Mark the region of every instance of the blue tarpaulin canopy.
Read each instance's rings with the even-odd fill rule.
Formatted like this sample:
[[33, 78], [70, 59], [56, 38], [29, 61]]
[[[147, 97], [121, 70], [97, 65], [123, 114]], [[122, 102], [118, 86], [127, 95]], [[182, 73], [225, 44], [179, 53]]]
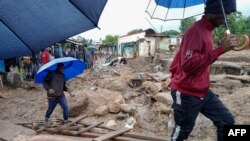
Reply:
[[31, 55], [38, 52], [43, 49], [55, 43], [73, 36], [75, 35], [94, 28], [98, 26], [98, 22], [101, 14], [108, 0], [0, 0], [0, 59], [4, 59], [22, 56], [27, 55]]

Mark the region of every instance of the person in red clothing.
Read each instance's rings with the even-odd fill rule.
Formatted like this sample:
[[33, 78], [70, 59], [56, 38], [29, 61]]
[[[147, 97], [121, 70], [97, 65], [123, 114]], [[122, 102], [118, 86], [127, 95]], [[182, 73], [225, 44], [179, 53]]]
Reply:
[[42, 64], [43, 65], [49, 62], [50, 60], [50, 53], [46, 50], [42, 50], [41, 58], [41, 62]]
[[[174, 113], [175, 126], [172, 133], [171, 138], [172, 141], [182, 141], [187, 139], [195, 124], [196, 119], [199, 113], [201, 113], [205, 116], [213, 121], [217, 128], [217, 139], [220, 141], [224, 141], [224, 125], [234, 124], [234, 118], [230, 112], [219, 99], [217, 95], [212, 92], [209, 88], [210, 84], [209, 71], [209, 66], [218, 59], [219, 56], [233, 49], [237, 44], [237, 40], [234, 36], [226, 35], [222, 38], [221, 44], [217, 47], [213, 49], [213, 36], [212, 32], [214, 28], [218, 27], [224, 24], [224, 18], [220, 3], [216, 0], [207, 0], [204, 15], [201, 19], [193, 24], [185, 33], [182, 40], [179, 51], [177, 53], [170, 67], [171, 77], [171, 94], [174, 102], [172, 106]], [[236, 9], [236, 0], [223, 0], [223, 4], [227, 15], [237, 10]]]

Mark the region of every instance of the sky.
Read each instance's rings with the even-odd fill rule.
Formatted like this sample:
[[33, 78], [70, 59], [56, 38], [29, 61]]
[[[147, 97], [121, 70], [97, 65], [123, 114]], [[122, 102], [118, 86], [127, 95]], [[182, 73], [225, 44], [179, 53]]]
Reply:
[[[99, 24], [97, 25], [101, 28], [100, 29], [96, 28], [75, 36], [81, 36], [88, 39], [93, 39], [97, 41], [100, 39], [104, 39], [106, 35], [110, 34], [111, 35], [116, 35], [121, 36], [126, 34], [130, 31], [134, 29], [146, 29], [150, 28], [155, 29], [157, 33], [158, 32], [172, 29], [175, 30], [179, 30], [180, 22], [181, 21], [169, 21], [165, 22], [158, 20], [152, 20], [145, 11], [147, 8], [148, 4], [150, 0], [108, 0], [108, 1], [99, 20]], [[250, 16], [250, 0], [237, 0], [237, 10], [242, 12], [244, 16]]]

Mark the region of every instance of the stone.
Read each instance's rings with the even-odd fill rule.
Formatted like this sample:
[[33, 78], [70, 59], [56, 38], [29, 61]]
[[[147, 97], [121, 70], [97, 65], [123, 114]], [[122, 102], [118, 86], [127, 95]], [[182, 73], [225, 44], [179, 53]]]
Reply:
[[125, 103], [125, 100], [123, 96], [121, 95], [119, 95], [115, 100], [116, 103], [120, 103], [121, 104]]
[[69, 116], [71, 117], [75, 117], [79, 115], [83, 112], [83, 110], [87, 108], [88, 104], [88, 97], [84, 94], [76, 94], [75, 97], [71, 97], [67, 94], [65, 94], [68, 100], [69, 112]]
[[16, 125], [12, 123], [9, 121], [0, 120], [0, 139], [7, 140], [8, 140], [8, 141], [13, 139], [16, 135], [21, 134], [35, 135], [35, 131], [24, 127], [19, 125]]
[[111, 113], [119, 113], [121, 111], [121, 107], [120, 103], [114, 102], [108, 104], [110, 114]]
[[113, 120], [111, 120], [107, 122], [106, 127], [116, 127], [117, 125], [115, 121]]
[[94, 111], [94, 114], [98, 116], [104, 116], [108, 114], [109, 110], [108, 106], [107, 105], [103, 105], [105, 106], [102, 106], [98, 108]]
[[132, 113], [133, 109], [132, 106], [131, 106], [128, 104], [121, 104], [121, 110], [124, 112], [128, 113]]
[[128, 113], [120, 112], [119, 113], [117, 116], [118, 121], [119, 120], [123, 120], [129, 117], [129, 114]]
[[128, 120], [126, 122], [125, 127], [130, 129], [134, 128], [134, 126], [136, 122], [135, 118], [133, 117], [132, 117], [128, 118]]
[[168, 93], [159, 93], [153, 96], [153, 98], [157, 101], [167, 105], [172, 105], [173, 101], [172, 96]]
[[155, 95], [156, 94], [162, 89], [161, 84], [162, 83], [156, 83], [148, 81], [146, 81], [142, 83], [142, 86], [147, 92], [148, 93], [152, 95]]
[[91, 87], [90, 89], [91, 91], [95, 91], [99, 88], [95, 87]]

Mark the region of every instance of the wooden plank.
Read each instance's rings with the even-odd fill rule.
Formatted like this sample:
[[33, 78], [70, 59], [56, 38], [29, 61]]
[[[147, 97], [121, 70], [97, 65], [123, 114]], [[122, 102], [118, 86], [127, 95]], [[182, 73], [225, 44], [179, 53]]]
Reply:
[[63, 130], [68, 127], [74, 124], [75, 124], [81, 120], [87, 117], [88, 116], [83, 115], [83, 116], [78, 117], [73, 120], [71, 120], [73, 121], [61, 127], [60, 129]]
[[151, 74], [146, 73], [146, 75], [152, 79], [157, 82], [161, 82], [161, 81], [157, 79], [150, 75]]
[[[150, 135], [148, 135], [132, 132], [127, 132], [125, 133], [121, 136], [128, 137], [132, 137], [140, 139], [148, 140], [157, 141], [168, 141], [168, 139], [165, 139], [168, 137], [162, 137]], [[118, 130], [117, 129], [104, 126], [100, 126], [97, 128], [106, 129], [112, 131]], [[92, 131], [96, 133], [107, 134], [108, 132], [106, 131]], [[80, 122], [82, 124], [86, 126], [91, 126], [91, 124], [86, 122], [82, 122], [84, 121]]]
[[[74, 131], [65, 130], [61, 131], [57, 129], [53, 129], [49, 128], [45, 130], [48, 131], [46, 132], [53, 134], [59, 134], [71, 136], [75, 136], [73, 134], [76, 132]], [[96, 138], [101, 136], [104, 135], [100, 133], [86, 132], [84, 133], [82, 133], [78, 136], [85, 138]], [[119, 136], [114, 138], [111, 140], [118, 141], [144, 141], [146, 140], [132, 138], [130, 137], [125, 137]]]
[[[138, 139], [127, 137], [123, 137], [119, 136], [111, 139], [114, 141], [146, 141], [144, 140]], [[82, 137], [87, 138], [94, 138], [102, 136], [103, 134], [94, 133], [90, 132], [86, 132], [79, 135]]]
[[[129, 137], [138, 139], [147, 140], [152, 141], [150, 140], [155, 141], [170, 141], [166, 138], [168, 137], [161, 137], [152, 135], [148, 135], [132, 132], [129, 132], [122, 134], [122, 137]], [[92, 132], [101, 134], [105, 134], [109, 133], [107, 131], [103, 131], [97, 130], [98, 131], [93, 130]]]
[[235, 80], [239, 80], [247, 82], [250, 82], [250, 77], [247, 75], [242, 75], [238, 76], [232, 75], [226, 75], [226, 78], [234, 79]]
[[[76, 131], [65, 130], [61, 131], [57, 129], [48, 129], [50, 128], [46, 129], [46, 133], [47, 132], [51, 134], [59, 134], [71, 136], [74, 136], [74, 133], [76, 133]], [[83, 137], [94, 138], [104, 135], [102, 134], [94, 133], [86, 132], [85, 133], [81, 133], [79, 136]]]
[[129, 133], [124, 133], [123, 136], [125, 137], [129, 137], [141, 139], [145, 140], [156, 141], [168, 141], [170, 140], [166, 139], [168, 137], [161, 137], [153, 135], [148, 135], [131, 132], [127, 132]]
[[[119, 136], [114, 138], [111, 140], [116, 141], [146, 141], [144, 140], [131, 138], [129, 137], [121, 137]], [[81, 137], [85, 137], [86, 139], [86, 137], [91, 138], [98, 137], [102, 135], [102, 134], [93, 133], [89, 132], [87, 132], [80, 134]]]
[[104, 141], [118, 136], [132, 129], [127, 128], [123, 128], [115, 131], [113, 131], [109, 133], [94, 139], [92, 140], [95, 141]]
[[79, 131], [74, 134], [74, 135], [78, 135], [85, 132], [89, 131], [94, 128], [104, 123], [105, 122], [99, 122], [99, 123], [92, 125]]
[[37, 122], [16, 122], [13, 124], [19, 125], [32, 124], [36, 123], [37, 124], [44, 124], [44, 120], [43, 122], [41, 121]]
[[[118, 130], [118, 129], [110, 127], [108, 127], [101, 125], [102, 126], [98, 126], [98, 128], [104, 129], [112, 131]], [[83, 121], [82, 121], [78, 123], [83, 125], [87, 126], [91, 126], [91, 124]]]
[[43, 127], [41, 128], [37, 130], [36, 129], [36, 133], [38, 133], [38, 134], [46, 130], [46, 127]]
[[145, 140], [138, 139], [126, 137], [119, 137], [121, 136], [117, 137], [111, 140], [118, 141], [147, 141]]
[[65, 130], [77, 130], [77, 131], [81, 129], [81, 126], [71, 126], [64, 129]]

